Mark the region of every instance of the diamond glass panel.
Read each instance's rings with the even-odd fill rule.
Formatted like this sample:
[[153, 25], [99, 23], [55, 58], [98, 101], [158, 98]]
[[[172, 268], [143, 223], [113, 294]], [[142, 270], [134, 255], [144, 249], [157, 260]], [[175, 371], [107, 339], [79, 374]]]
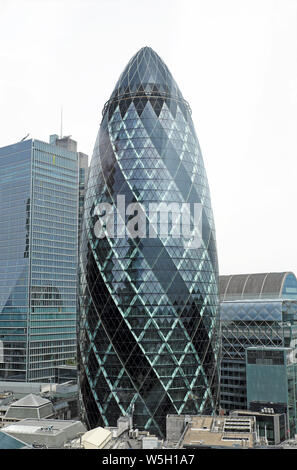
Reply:
[[[114, 426], [120, 414], [133, 413], [134, 426], [164, 436], [167, 413], [211, 413], [216, 409], [218, 374], [217, 364], [218, 310], [218, 273], [215, 232], [208, 185], [201, 152], [194, 128], [189, 108], [166, 65], [152, 49], [146, 47], [140, 50], [127, 65], [103, 111], [103, 117], [94, 149], [86, 195], [80, 257], [80, 285], [79, 352], [82, 404], [88, 426]], [[202, 207], [202, 242], [199, 248], [186, 248], [183, 239], [159, 235], [155, 237], [121, 238], [109, 235], [99, 241], [93, 230], [98, 219], [95, 209], [98, 203], [105, 202], [116, 205], [118, 195], [125, 195], [126, 204], [138, 202], [147, 207], [149, 203], [200, 203]], [[145, 214], [146, 220], [150, 222], [151, 213]], [[173, 215], [168, 220], [172, 225]]]

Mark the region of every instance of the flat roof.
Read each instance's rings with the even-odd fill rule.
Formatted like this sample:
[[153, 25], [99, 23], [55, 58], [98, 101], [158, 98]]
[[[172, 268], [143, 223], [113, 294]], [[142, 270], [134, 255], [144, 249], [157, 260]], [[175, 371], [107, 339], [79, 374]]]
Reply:
[[220, 417], [202, 416], [194, 416], [189, 424], [182, 443], [184, 447], [197, 447], [201, 446], [224, 447], [234, 447], [234, 445], [243, 447], [242, 442], [244, 442], [244, 447], [253, 447], [253, 437], [252, 433], [244, 432], [224, 432], [224, 423], [229, 420], [240, 425], [240, 417], [232, 416], [225, 417], [225, 416]]
[[[255, 411], [249, 410], [232, 410], [231, 414], [232, 413], [240, 413], [240, 415], [255, 416], [280, 416], [283, 414], [281, 413], [268, 413]], [[229, 416], [234, 416], [236, 417], [238, 415], [234, 415], [232, 414]], [[271, 405], [271, 408], [273, 408], [273, 405]], [[265, 407], [268, 408], [268, 406]], [[264, 408], [264, 405], [263, 406]]]
[[20, 440], [7, 434], [1, 430], [0, 433], [0, 449], [16, 449], [31, 448], [31, 446]]
[[[45, 434], [53, 435], [57, 434], [67, 428], [73, 426], [77, 424], [83, 424], [79, 421], [71, 420], [41, 419], [34, 419], [28, 418], [18, 422], [9, 424], [1, 429], [6, 432], [19, 433], [29, 433], [40, 434], [47, 435]], [[52, 427], [52, 430], [48, 429]]]

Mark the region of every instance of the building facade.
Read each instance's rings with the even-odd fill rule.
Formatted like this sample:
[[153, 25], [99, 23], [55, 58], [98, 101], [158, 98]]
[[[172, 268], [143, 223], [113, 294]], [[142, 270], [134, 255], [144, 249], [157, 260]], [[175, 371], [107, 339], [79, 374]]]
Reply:
[[262, 405], [258, 407], [252, 406], [253, 410], [235, 410], [230, 412], [230, 416], [241, 416], [246, 417], [253, 416], [256, 421], [256, 433], [258, 442], [262, 446], [275, 446], [285, 442], [288, 436], [287, 427], [287, 421], [286, 414], [281, 411], [283, 410], [276, 410], [270, 406], [268, 408]]
[[[276, 410], [286, 416], [286, 438], [294, 438], [296, 433], [297, 415], [296, 399], [297, 401], [297, 372], [296, 349], [288, 348], [251, 347], [246, 349], [246, 368], [247, 390], [247, 405], [249, 410], [270, 409], [274, 413]], [[267, 437], [272, 440], [272, 434]]]
[[[79, 349], [81, 398], [84, 417], [89, 427], [115, 425], [120, 414], [132, 414], [134, 426], [164, 436], [167, 413], [211, 413], [216, 409], [218, 381], [217, 353], [218, 333], [218, 270], [214, 224], [208, 184], [201, 152], [194, 128], [189, 107], [166, 65], [151, 48], [145, 47], [132, 58], [124, 71], [103, 111], [103, 117], [94, 150], [86, 196], [80, 259], [80, 310]], [[161, 204], [199, 203], [201, 207], [201, 246], [189, 248], [182, 237], [162, 236], [162, 226], [158, 214]], [[150, 203], [156, 204], [154, 214], [145, 214], [146, 232], [133, 238], [128, 236], [128, 222], [132, 219], [117, 206], [116, 235], [105, 231], [104, 237], [98, 238], [95, 228], [102, 214], [98, 213], [98, 204], [109, 203], [113, 208], [124, 195], [126, 204], [139, 204], [146, 209]], [[155, 216], [161, 231], [151, 237], [147, 230]], [[167, 224], [172, 228], [176, 213], [168, 214]]]
[[56, 134], [50, 135], [50, 143], [61, 147], [73, 152], [77, 152], [78, 162], [79, 180], [79, 188], [78, 211], [78, 249], [80, 245], [80, 237], [81, 233], [84, 203], [87, 184], [88, 178], [88, 155], [84, 153], [77, 151], [77, 142], [69, 136], [60, 137]]
[[220, 276], [220, 299], [221, 341], [220, 407], [225, 410], [247, 409], [246, 356], [246, 348], [251, 347], [289, 347], [296, 351], [297, 335], [297, 281], [295, 275], [289, 272], [281, 273], [264, 273], [228, 276]]
[[76, 355], [77, 233], [78, 227], [78, 165], [76, 152], [68, 150], [52, 143], [47, 143], [36, 140], [26, 140], [0, 149], [0, 380], [13, 381], [49, 381], [54, 375], [54, 368]]
[[197, 416], [183, 415], [168, 415], [166, 421], [166, 448], [173, 448], [193, 449], [198, 448], [202, 449], [245, 448], [252, 448], [258, 446], [258, 441], [256, 433], [256, 421], [254, 416], [215, 416], [201, 415]]
[[88, 173], [89, 169], [88, 164], [88, 155], [81, 152], [78, 152], [79, 175], [79, 197], [78, 220], [78, 249], [80, 246], [81, 235], [83, 218], [84, 204], [86, 191], [88, 178]]

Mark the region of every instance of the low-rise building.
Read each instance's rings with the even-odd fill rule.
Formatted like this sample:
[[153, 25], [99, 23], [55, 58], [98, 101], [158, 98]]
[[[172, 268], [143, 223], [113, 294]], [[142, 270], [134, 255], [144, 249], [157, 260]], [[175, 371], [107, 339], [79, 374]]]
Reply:
[[137, 429], [133, 429], [131, 416], [120, 416], [117, 421], [117, 427], [108, 427], [104, 428], [100, 427], [95, 428], [79, 436], [80, 437], [66, 443], [65, 447], [69, 448], [100, 449], [110, 449], [108, 450], [117, 449], [155, 449], [163, 447], [163, 441], [156, 436], [151, 434], [147, 431], [140, 431]]
[[68, 441], [78, 438], [87, 431], [84, 425], [79, 421], [67, 420], [69, 421], [50, 419], [26, 419], [19, 422], [10, 424], [1, 429], [5, 433], [35, 447], [58, 448], [63, 448]]
[[[184, 422], [181, 427], [181, 416], [173, 415], [167, 415], [167, 426], [168, 428], [166, 446], [168, 448], [251, 448], [255, 447], [257, 443], [256, 428], [256, 422], [255, 417], [251, 416], [244, 417], [228, 416], [183, 416]], [[173, 436], [175, 440], [170, 440]], [[175, 425], [177, 430], [174, 431]]]
[[[58, 419], [77, 419], [79, 414], [78, 409], [78, 384], [72, 381], [61, 383], [29, 383], [7, 382], [0, 381], [0, 426], [3, 421], [8, 410], [11, 404], [30, 395], [38, 396], [39, 398], [48, 400], [52, 403], [53, 413], [48, 416]], [[43, 416], [39, 416], [36, 414], [26, 414], [21, 416], [19, 419], [45, 417]], [[17, 406], [14, 403], [13, 407]]]
[[9, 435], [2, 431], [0, 431], [0, 450], [8, 449], [12, 450], [19, 449], [25, 449], [32, 448], [32, 446], [27, 444], [24, 442]]
[[245, 417], [254, 416], [256, 420], [256, 429], [257, 439], [261, 444], [266, 445], [278, 445], [286, 440], [286, 417], [285, 413], [280, 413], [276, 412], [273, 408], [265, 408], [259, 408], [263, 411], [241, 410], [235, 410], [230, 412], [230, 416], [241, 416]]
[[81, 440], [82, 444], [83, 449], [101, 449], [105, 447], [108, 442], [112, 439], [112, 432], [107, 429], [101, 427], [97, 427], [97, 428], [91, 430], [87, 432], [83, 435]]
[[40, 397], [39, 395], [30, 394], [18, 400], [11, 403], [2, 419], [3, 424], [20, 421], [26, 418], [35, 418], [40, 419], [53, 418], [55, 413], [52, 403], [48, 400]]
[[48, 383], [40, 382], [33, 383], [25, 382], [17, 382], [0, 380], [0, 394], [7, 394], [13, 395], [13, 398], [16, 399], [22, 398], [30, 393], [38, 395], [45, 389], [50, 386]]

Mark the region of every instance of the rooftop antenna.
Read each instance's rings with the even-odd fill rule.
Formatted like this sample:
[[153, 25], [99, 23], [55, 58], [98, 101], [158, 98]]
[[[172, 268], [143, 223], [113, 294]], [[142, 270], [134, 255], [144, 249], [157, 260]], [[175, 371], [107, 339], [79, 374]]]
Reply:
[[63, 125], [63, 108], [61, 105], [61, 121], [60, 132], [60, 136], [61, 140], [63, 136], [62, 130], [64, 129], [62, 129]]
[[20, 142], [24, 141], [30, 134], [29, 133], [24, 137], [22, 138]]

